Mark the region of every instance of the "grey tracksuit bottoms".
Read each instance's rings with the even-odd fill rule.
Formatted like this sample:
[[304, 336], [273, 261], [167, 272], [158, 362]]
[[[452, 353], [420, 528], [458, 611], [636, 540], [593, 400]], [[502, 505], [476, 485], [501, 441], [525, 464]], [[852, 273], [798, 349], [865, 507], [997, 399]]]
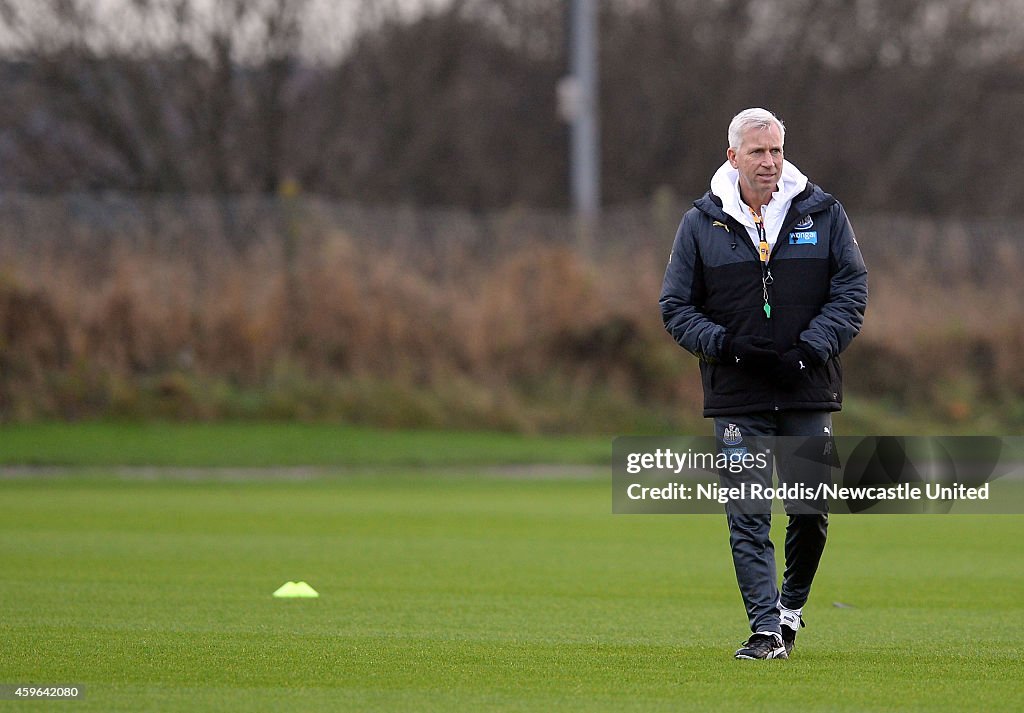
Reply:
[[[822, 513], [793, 506], [787, 501], [788, 522], [785, 540], [785, 568], [780, 592], [778, 585], [773, 543], [770, 538], [771, 514], [766, 512], [744, 512], [742, 508], [726, 508], [732, 554], [737, 580], [752, 632], [765, 631], [780, 632], [779, 605], [792, 609], [801, 608], [806, 603], [825, 544], [828, 524], [827, 508], [820, 505]], [[732, 454], [766, 450], [771, 453], [766, 468], [748, 468], [739, 473], [720, 470], [720, 480], [724, 486], [756, 482], [772, 488], [773, 460], [780, 485], [796, 477], [804, 481], [817, 478], [830, 478], [829, 466], [822, 464], [809, 464], [805, 459], [793, 457], [792, 444], [800, 439], [775, 439], [776, 436], [831, 436], [831, 413], [819, 411], [790, 411], [723, 416], [714, 418], [718, 451]], [[814, 469], [808, 479], [807, 467]]]

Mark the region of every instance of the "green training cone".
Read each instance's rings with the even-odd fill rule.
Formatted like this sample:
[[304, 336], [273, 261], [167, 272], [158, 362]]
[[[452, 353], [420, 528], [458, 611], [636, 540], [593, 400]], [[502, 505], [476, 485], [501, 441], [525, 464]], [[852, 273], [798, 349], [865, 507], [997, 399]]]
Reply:
[[304, 581], [297, 582], [289, 581], [276, 590], [272, 595], [277, 598], [317, 598], [320, 594]]

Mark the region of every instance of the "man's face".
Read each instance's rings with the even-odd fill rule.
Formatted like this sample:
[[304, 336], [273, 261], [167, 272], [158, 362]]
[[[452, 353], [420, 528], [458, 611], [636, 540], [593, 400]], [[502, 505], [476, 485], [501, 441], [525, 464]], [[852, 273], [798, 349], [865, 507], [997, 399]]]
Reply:
[[783, 146], [781, 134], [777, 126], [773, 124], [764, 129], [754, 127], [749, 129], [741, 135], [740, 147], [729, 147], [727, 154], [730, 164], [738, 170], [741, 192], [745, 195], [765, 197], [776, 191], [781, 177], [783, 162]]

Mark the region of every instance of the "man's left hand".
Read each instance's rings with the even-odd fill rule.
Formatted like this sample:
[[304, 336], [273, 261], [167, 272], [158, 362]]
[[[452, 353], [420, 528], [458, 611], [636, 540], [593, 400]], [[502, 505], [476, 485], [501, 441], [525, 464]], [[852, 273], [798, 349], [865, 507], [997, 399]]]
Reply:
[[801, 342], [781, 355], [775, 374], [779, 387], [787, 391], [794, 390], [808, 377], [811, 367], [817, 362], [813, 358], [813, 352]]

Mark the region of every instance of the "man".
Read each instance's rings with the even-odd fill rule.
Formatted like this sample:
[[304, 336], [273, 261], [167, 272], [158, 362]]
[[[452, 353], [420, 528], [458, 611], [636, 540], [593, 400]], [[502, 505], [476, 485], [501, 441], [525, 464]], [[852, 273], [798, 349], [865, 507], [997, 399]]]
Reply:
[[[781, 121], [765, 109], [748, 109], [735, 116], [728, 129], [727, 159], [711, 180], [711, 188], [684, 216], [677, 232], [664, 279], [660, 303], [665, 328], [681, 346], [699, 358], [704, 394], [704, 416], [713, 418], [719, 451], [734, 455], [776, 436], [811, 436], [831, 438], [831, 412], [840, 410], [842, 397], [840, 354], [861, 329], [867, 302], [867, 270], [843, 206], [783, 158], [785, 129]], [[789, 658], [825, 542], [828, 522], [826, 508], [797, 514], [787, 504], [788, 522], [785, 541], [785, 569], [780, 592], [770, 536], [770, 513], [727, 507], [733, 561], [752, 634], [734, 656], [741, 659]], [[798, 464], [784, 449], [775, 453], [780, 483], [794, 477]], [[771, 461], [766, 470], [747, 470], [739, 479], [771, 485]]]

